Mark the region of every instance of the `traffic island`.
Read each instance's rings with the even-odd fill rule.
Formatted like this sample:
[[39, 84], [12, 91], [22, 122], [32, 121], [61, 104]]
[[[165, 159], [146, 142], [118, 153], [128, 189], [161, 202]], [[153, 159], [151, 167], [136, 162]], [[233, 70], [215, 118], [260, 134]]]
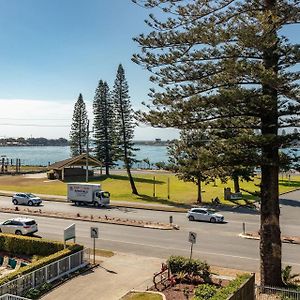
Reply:
[[[281, 239], [282, 243], [299, 244], [300, 244], [300, 237], [292, 236], [282, 236]], [[239, 236], [243, 238], [255, 240], [260, 240], [260, 237], [259, 232], [246, 232], [244, 233], [240, 233]]]
[[33, 208], [20, 208], [18, 205], [14, 208], [0, 208], [0, 212], [34, 216], [43, 217], [64, 219], [84, 221], [100, 223], [105, 223], [118, 225], [138, 227], [154, 229], [165, 230], [179, 230], [179, 226], [175, 224], [171, 223], [163, 223], [150, 221], [130, 219], [111, 217], [107, 215], [103, 216], [85, 215], [81, 213], [73, 214], [74, 213], [51, 212], [45, 212], [41, 209]]

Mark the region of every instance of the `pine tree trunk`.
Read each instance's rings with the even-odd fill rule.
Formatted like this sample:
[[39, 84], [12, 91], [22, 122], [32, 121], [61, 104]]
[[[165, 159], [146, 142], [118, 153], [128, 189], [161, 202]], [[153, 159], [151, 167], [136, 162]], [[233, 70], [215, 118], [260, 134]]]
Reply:
[[202, 203], [202, 199], [201, 186], [201, 181], [200, 176], [197, 180], [198, 195], [197, 199], [197, 203], [200, 204]]
[[108, 177], [110, 174], [109, 170], [110, 171], [109, 165], [107, 162], [105, 166], [106, 174]]
[[125, 163], [127, 172], [131, 187], [132, 191], [133, 194], [138, 195], [138, 192], [136, 188], [135, 183], [132, 176], [130, 167], [128, 161], [128, 159], [125, 159]]
[[[261, 170], [262, 174], [261, 183], [261, 217], [260, 240], [261, 274], [261, 284], [271, 286], [282, 286], [281, 267], [282, 251], [280, 225], [279, 218], [280, 213], [279, 202], [278, 182], [279, 170], [279, 149], [277, 143], [271, 141], [265, 143], [262, 148], [262, 163]], [[262, 89], [264, 97], [262, 99], [261, 131], [263, 136], [270, 136], [274, 137], [278, 135], [278, 97], [277, 90], [270, 84], [263, 84]], [[266, 48], [263, 54], [265, 68], [277, 73], [278, 69], [277, 41], [276, 31], [273, 35], [273, 44]], [[276, 7], [276, 0], [263, 0], [267, 10], [274, 11]], [[272, 22], [272, 17], [269, 21]]]
[[239, 176], [234, 176], [233, 179], [234, 183], [234, 187], [235, 193], [239, 193], [240, 191], [239, 180]]

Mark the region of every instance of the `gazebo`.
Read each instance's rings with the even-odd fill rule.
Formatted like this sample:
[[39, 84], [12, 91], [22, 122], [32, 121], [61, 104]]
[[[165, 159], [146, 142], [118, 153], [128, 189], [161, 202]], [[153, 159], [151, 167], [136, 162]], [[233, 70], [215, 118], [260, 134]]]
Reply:
[[[86, 172], [86, 169], [82, 167], [86, 167], [86, 162], [87, 156], [84, 152], [83, 154], [67, 159], [60, 161], [54, 163], [48, 166], [49, 172], [50, 175], [52, 173], [54, 178], [64, 180], [66, 177], [85, 176]], [[88, 156], [88, 166], [98, 167], [102, 168], [102, 163], [94, 157], [89, 155]], [[93, 171], [89, 170], [89, 175], [93, 176]]]

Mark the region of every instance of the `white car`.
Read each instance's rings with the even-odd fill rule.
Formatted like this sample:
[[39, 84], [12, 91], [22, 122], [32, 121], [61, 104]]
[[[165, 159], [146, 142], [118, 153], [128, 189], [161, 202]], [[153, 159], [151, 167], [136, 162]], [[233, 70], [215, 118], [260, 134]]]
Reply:
[[193, 208], [188, 211], [187, 216], [190, 221], [195, 221], [193, 220], [202, 221], [207, 221], [213, 223], [219, 222], [220, 223], [224, 222], [224, 216], [220, 214], [216, 213], [212, 210], [207, 208]]
[[34, 219], [26, 218], [13, 218], [0, 223], [0, 232], [2, 233], [6, 233], [20, 235], [27, 235], [32, 234], [38, 231], [38, 227], [36, 222]]
[[12, 197], [12, 201], [14, 205], [24, 204], [27, 205], [31, 206], [36, 205], [40, 205], [42, 202], [42, 200], [38, 197], [33, 194], [29, 193], [15, 193]]

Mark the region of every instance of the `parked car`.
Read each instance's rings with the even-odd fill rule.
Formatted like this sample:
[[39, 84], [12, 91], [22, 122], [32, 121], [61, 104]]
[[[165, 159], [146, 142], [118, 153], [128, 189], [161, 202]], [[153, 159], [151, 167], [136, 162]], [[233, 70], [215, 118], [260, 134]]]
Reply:
[[190, 221], [195, 221], [193, 220], [202, 221], [207, 221], [213, 223], [220, 222], [218, 223], [224, 222], [224, 216], [220, 214], [216, 213], [213, 210], [205, 208], [193, 208], [188, 211], [187, 216]]
[[13, 218], [0, 223], [0, 232], [5, 233], [20, 235], [27, 235], [32, 234], [38, 231], [38, 227], [36, 222], [34, 219], [26, 218]]
[[38, 197], [33, 194], [29, 193], [15, 193], [12, 197], [12, 201], [14, 205], [24, 204], [27, 205], [31, 206], [36, 205], [40, 205], [42, 202], [42, 200]]

